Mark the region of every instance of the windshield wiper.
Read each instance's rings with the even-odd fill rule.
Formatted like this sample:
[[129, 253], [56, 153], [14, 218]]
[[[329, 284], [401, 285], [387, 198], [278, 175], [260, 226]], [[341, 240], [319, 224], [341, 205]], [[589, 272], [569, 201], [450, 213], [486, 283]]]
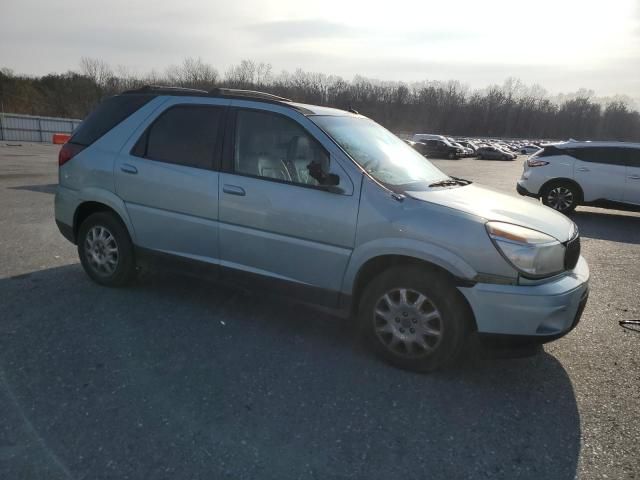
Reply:
[[474, 182], [470, 181], [472, 180], [465, 179], [458, 177], [452, 177], [454, 176], [450, 177], [455, 180], [461, 185], [468, 185]]
[[446, 179], [430, 184], [429, 187], [441, 187], [458, 185], [462, 185], [462, 186], [471, 184], [472, 182], [468, 180], [456, 177], [451, 177], [448, 179]]

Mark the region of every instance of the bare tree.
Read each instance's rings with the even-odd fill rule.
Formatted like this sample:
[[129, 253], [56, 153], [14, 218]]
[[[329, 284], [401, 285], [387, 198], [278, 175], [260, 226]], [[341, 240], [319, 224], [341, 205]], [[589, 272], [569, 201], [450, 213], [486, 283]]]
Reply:
[[213, 66], [198, 58], [188, 57], [180, 64], [169, 67], [163, 74], [153, 71], [141, 76], [127, 67], [112, 68], [102, 60], [84, 57], [80, 61], [80, 75], [73, 72], [41, 77], [30, 77], [18, 75], [6, 68], [0, 68], [0, 97], [6, 111], [57, 116], [85, 116], [102, 97], [147, 84], [180, 86], [209, 90], [216, 87], [226, 87], [262, 90], [303, 102], [355, 109], [393, 130], [407, 132], [420, 131], [453, 135], [534, 138], [562, 138], [640, 140], [640, 117], [633, 100], [623, 96], [597, 98], [592, 90], [582, 89], [571, 93], [552, 96], [539, 85], [527, 85], [517, 78], [507, 78], [502, 84], [474, 90], [458, 81], [388, 82], [356, 75], [350, 82], [340, 77], [300, 69], [273, 74], [271, 64], [245, 60], [228, 68], [222, 79]]

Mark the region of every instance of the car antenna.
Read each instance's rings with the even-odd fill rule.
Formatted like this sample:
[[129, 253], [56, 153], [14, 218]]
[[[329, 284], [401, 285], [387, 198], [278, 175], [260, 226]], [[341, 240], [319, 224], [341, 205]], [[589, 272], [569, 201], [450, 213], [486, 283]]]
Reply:
[[359, 112], [355, 109], [351, 106], [353, 105], [349, 105], [348, 110], [350, 112], [355, 114], [359, 114]]

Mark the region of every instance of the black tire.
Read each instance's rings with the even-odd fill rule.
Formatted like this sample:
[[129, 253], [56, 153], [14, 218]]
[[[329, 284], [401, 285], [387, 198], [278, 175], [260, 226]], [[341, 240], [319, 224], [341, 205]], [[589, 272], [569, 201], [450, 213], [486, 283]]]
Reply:
[[[540, 192], [542, 201], [543, 204], [560, 212], [560, 213], [567, 214], [575, 210], [582, 200], [581, 193], [578, 187], [574, 183], [563, 181], [554, 181], [556, 182], [551, 182], [543, 187]], [[559, 194], [565, 201], [559, 201], [558, 198]]]
[[[125, 226], [117, 216], [109, 212], [99, 212], [91, 215], [84, 220], [79, 229], [77, 243], [78, 252], [83, 268], [92, 280], [101, 285], [111, 287], [118, 287], [125, 286], [133, 280], [136, 274], [136, 266], [132, 241]], [[91, 246], [91, 239], [100, 229], [104, 229], [110, 235], [109, 240], [102, 241], [104, 251], [107, 246], [116, 248], [115, 259], [115, 266], [105, 267], [107, 263], [114, 266], [113, 262], [103, 261], [104, 270], [97, 266], [96, 256], [92, 254]], [[90, 232], [92, 236], [88, 239]], [[102, 258], [106, 257], [103, 253]]]
[[478, 159], [483, 160], [484, 158], [482, 154], [479, 154], [477, 157]]
[[449, 153], [448, 155], [448, 159], [452, 160], [456, 158], [456, 155], [453, 153]]
[[505, 155], [501, 158], [506, 161], [506, 160], [510, 160], [513, 159], [509, 156]]
[[[358, 319], [360, 335], [370, 349], [390, 364], [403, 369], [419, 372], [429, 372], [449, 365], [457, 359], [465, 342], [472, 323], [471, 313], [464, 299], [448, 276], [431, 269], [407, 266], [390, 268], [372, 280], [364, 290], [359, 306]], [[427, 300], [423, 302], [424, 314], [419, 307], [398, 313], [396, 318], [390, 308], [383, 318], [375, 310], [381, 311], [382, 305], [390, 305], [381, 298], [387, 293], [393, 300], [396, 290], [401, 303], [400, 289], [406, 289], [407, 304], [417, 305], [420, 300], [416, 293], [422, 294]], [[416, 332], [421, 326], [441, 331], [438, 337], [426, 333], [421, 336]], [[406, 332], [407, 340], [398, 340], [398, 336], [400, 331]], [[435, 314], [439, 315], [437, 320], [424, 320], [427, 316]], [[383, 328], [393, 329], [396, 333], [380, 332]], [[418, 342], [424, 344], [426, 348], [420, 347]]]

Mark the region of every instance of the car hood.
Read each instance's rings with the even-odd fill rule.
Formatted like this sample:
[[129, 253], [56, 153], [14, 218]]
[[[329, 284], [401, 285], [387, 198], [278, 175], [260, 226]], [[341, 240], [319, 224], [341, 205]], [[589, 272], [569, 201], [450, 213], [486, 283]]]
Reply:
[[562, 242], [571, 239], [575, 227], [573, 222], [567, 217], [552, 209], [530, 201], [505, 194], [480, 185], [473, 184], [465, 186], [449, 188], [441, 188], [425, 191], [406, 191], [407, 195], [418, 200], [438, 204], [481, 217], [487, 220], [500, 221], [514, 224], [537, 230], [552, 236]]

